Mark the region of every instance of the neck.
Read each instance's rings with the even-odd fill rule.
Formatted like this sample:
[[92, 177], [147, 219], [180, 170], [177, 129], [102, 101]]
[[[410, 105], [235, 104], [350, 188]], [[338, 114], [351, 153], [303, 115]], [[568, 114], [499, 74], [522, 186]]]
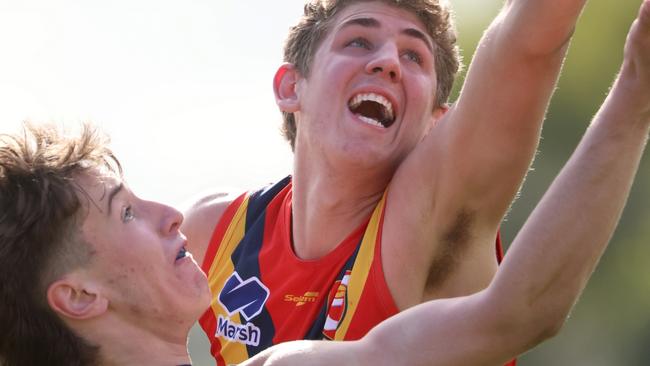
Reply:
[[377, 169], [364, 169], [357, 166], [346, 169], [339, 166], [335, 167], [323, 161], [317, 162], [312, 160], [302, 163], [300, 159], [295, 159], [293, 183], [292, 229], [294, 249], [297, 256], [303, 259], [317, 259], [329, 253], [369, 217], [389, 183], [392, 172], [383, 172]]
[[190, 328], [177, 324], [169, 324], [175, 326], [175, 330], [165, 333], [143, 328], [132, 324], [138, 322], [127, 322], [114, 318], [112, 319], [103, 319], [81, 331], [82, 337], [100, 346], [100, 365], [106, 366], [120, 365], [124, 366], [135, 365], [175, 365], [192, 364], [187, 350], [187, 335]]

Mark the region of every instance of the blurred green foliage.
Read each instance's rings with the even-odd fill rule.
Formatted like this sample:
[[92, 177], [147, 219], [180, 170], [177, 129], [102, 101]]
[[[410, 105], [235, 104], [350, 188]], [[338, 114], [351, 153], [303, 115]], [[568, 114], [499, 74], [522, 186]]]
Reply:
[[[536, 348], [520, 358], [520, 366], [551, 365], [640, 365], [650, 365], [650, 157], [646, 153], [621, 222], [604, 257], [567, 323], [558, 336]], [[577, 144], [585, 129], [602, 102], [619, 68], [623, 55], [623, 47], [629, 27], [637, 13], [641, 0], [589, 2], [578, 24], [558, 86], [549, 109], [538, 154], [521, 192], [520, 197], [514, 204], [502, 227], [505, 242], [512, 242], [515, 235]], [[467, 65], [483, 31], [497, 12], [502, 2], [495, 0], [451, 0], [456, 9], [460, 45]], [[489, 10], [476, 15], [474, 1], [488, 2], [480, 6]], [[460, 78], [455, 89], [463, 83]]]

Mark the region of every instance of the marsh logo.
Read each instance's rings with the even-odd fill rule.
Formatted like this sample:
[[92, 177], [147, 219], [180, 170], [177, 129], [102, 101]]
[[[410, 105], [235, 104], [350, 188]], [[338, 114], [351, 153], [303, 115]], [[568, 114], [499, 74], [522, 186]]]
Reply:
[[217, 337], [221, 336], [233, 342], [237, 342], [253, 346], [259, 346], [261, 336], [261, 332], [260, 328], [249, 322], [245, 326], [231, 321], [219, 314], [218, 319], [216, 335]]
[[[228, 318], [218, 315], [217, 324], [216, 337], [220, 336], [232, 341], [254, 346], [258, 346], [261, 336], [261, 329], [249, 321], [261, 313], [270, 294], [270, 290], [255, 276], [243, 281], [237, 272], [233, 272], [224, 285], [218, 297], [218, 301], [228, 314]], [[238, 313], [246, 320], [246, 324], [240, 324], [229, 318]]]
[[229, 316], [239, 313], [243, 316], [246, 321], [249, 321], [261, 312], [269, 296], [270, 292], [266, 286], [256, 277], [251, 277], [244, 281], [240, 277], [237, 272], [233, 272], [224, 285], [218, 297], [219, 302], [227, 311]]

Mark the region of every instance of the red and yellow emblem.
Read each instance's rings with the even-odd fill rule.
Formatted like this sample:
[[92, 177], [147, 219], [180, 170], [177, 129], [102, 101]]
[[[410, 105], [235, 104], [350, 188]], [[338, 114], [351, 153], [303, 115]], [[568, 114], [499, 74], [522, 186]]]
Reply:
[[331, 340], [335, 338], [336, 331], [345, 315], [347, 306], [347, 297], [348, 287], [351, 271], [348, 269], [342, 279], [335, 282], [328, 296], [328, 302], [329, 306], [323, 332], [324, 337]]

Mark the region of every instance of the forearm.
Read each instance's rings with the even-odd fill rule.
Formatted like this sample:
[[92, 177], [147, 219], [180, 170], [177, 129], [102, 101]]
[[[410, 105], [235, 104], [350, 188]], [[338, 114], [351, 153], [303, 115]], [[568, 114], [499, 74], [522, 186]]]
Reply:
[[577, 20], [587, 0], [512, 0], [507, 2], [503, 10], [504, 25], [506, 30], [503, 34], [505, 43], [515, 44], [530, 53], [536, 55], [553, 53], [562, 49], [568, 42], [575, 28]]
[[650, 122], [646, 113], [631, 104], [625, 93], [619, 93], [617, 89], [623, 87], [619, 81], [589, 128], [578, 148], [533, 213], [515, 240], [507, 258], [494, 283], [494, 290], [506, 297], [518, 300], [511, 303], [514, 314], [528, 314], [533, 318], [525, 320], [533, 325], [537, 322], [546, 323], [551, 334], [562, 324], [587, 281], [610, 238], [620, 217], [642, 154], [647, 139]]
[[276, 345], [258, 354], [252, 358], [240, 364], [239, 366], [292, 366], [299, 365], [322, 366], [342, 365], [351, 366], [360, 366], [369, 365], [366, 353], [372, 350], [365, 346], [361, 346], [360, 342], [352, 341], [311, 341], [304, 340], [281, 343]]

